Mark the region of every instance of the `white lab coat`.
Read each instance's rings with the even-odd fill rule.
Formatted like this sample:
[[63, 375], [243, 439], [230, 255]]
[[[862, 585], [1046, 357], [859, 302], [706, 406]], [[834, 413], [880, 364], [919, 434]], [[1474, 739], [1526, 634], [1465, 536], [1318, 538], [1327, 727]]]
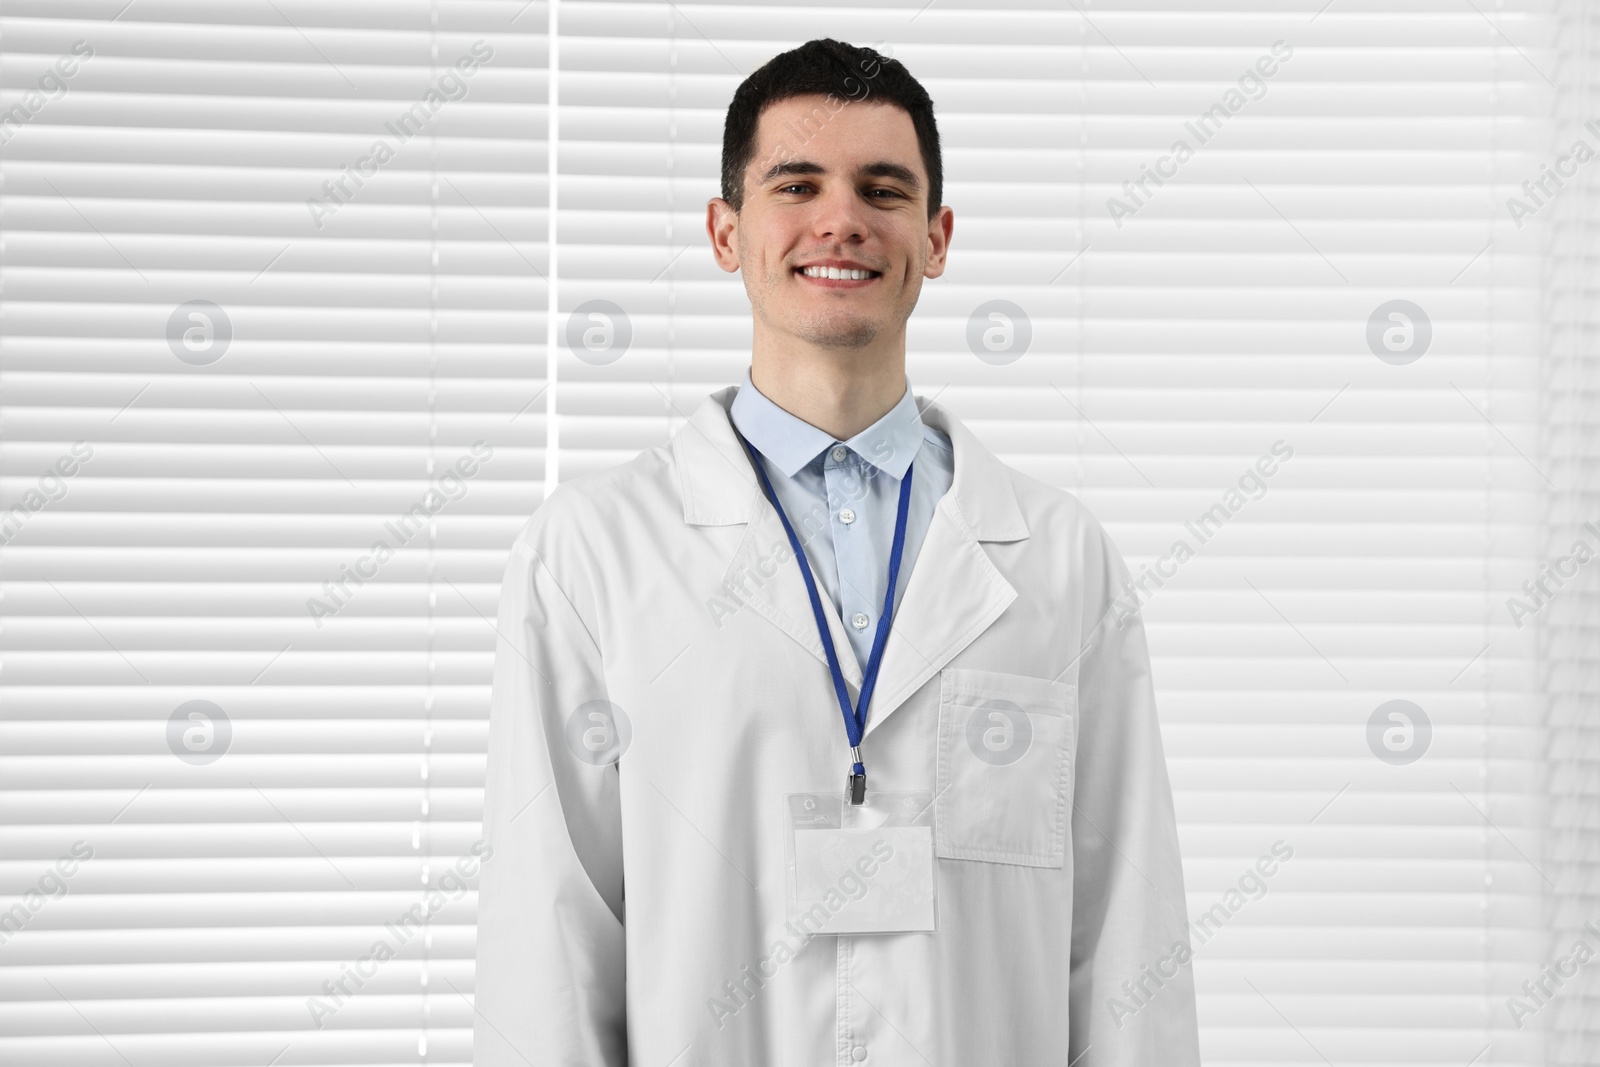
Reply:
[[[842, 791], [850, 759], [841, 716], [798, 565], [726, 417], [733, 386], [708, 396], [672, 441], [610, 471], [561, 484], [515, 541], [501, 594], [485, 805], [485, 834], [494, 852], [483, 867], [478, 919], [475, 1049], [477, 1066], [739, 1067], [1197, 1066], [1193, 972], [1173, 950], [1188, 940], [1181, 863], [1142, 624], [1110, 610], [1127, 572], [1105, 532], [1073, 496], [1006, 467], [941, 406], [918, 397], [925, 420], [951, 437], [955, 481], [939, 503], [892, 624], [862, 746], [870, 789], [935, 792], [937, 932], [816, 937], [805, 944], [786, 931], [786, 793]], [[1000, 769], [960, 755], [966, 714], [985, 699], [1011, 700], [1037, 725], [1024, 761]], [[598, 699], [619, 707], [632, 731], [619, 762], [595, 766], [573, 747]], [[862, 675], [837, 614], [824, 602], [853, 700]]]

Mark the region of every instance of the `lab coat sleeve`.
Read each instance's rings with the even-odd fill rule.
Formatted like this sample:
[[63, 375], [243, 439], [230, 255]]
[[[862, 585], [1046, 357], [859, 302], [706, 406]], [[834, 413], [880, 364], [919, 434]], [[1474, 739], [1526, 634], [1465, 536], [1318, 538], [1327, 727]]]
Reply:
[[1127, 566], [1101, 530], [1096, 548], [1086, 554], [1083, 632], [1087, 649], [1080, 658], [1078, 682], [1079, 727], [1072, 822], [1074, 907], [1070, 992], [1070, 1061], [1085, 1067], [1196, 1067], [1200, 1064], [1192, 966], [1188, 964], [1188, 921], [1174, 808], [1158, 722], [1145, 632], [1136, 599], [1126, 590]]
[[579, 612], [547, 567], [530, 531], [540, 527], [538, 514], [513, 547], [502, 587], [492, 693], [483, 828], [492, 852], [482, 869], [478, 912], [473, 1064], [482, 1067], [623, 1067], [627, 1063], [621, 829], [617, 767], [593, 765], [577, 757], [568, 742], [568, 719], [582, 704], [607, 697], [600, 650]]

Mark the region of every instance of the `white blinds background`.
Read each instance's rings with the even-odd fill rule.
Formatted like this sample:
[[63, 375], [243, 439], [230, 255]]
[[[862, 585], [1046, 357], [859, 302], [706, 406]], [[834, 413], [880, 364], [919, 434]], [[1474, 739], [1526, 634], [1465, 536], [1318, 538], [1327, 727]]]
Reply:
[[[723, 111], [736, 83], [773, 53], [825, 34], [894, 51], [938, 103], [956, 237], [951, 273], [927, 287], [911, 330], [911, 375], [1018, 466], [1081, 494], [1139, 571], [1186, 537], [1196, 549], [1146, 604], [1195, 918], [1222, 904], [1197, 960], [1206, 1062], [1539, 1063], [1549, 1009], [1517, 1031], [1504, 1003], [1550, 959], [1540, 906], [1562, 876], [1541, 853], [1543, 721], [1539, 649], [1504, 607], [1545, 553], [1546, 476], [1570, 487], [1539, 450], [1543, 210], [1519, 231], [1503, 202], [1551, 159], [1559, 21], [1545, 4], [1337, 0], [1333, 3], [920, 3], [839, 7], [561, 2], [558, 321], [545, 322], [545, 3], [186, 3], [124, 0], [9, 0], [0, 16], [0, 103], [10, 106], [82, 38], [96, 53], [1, 149], [0, 501], [28, 516], [0, 548], [5, 652], [0, 684], [0, 901], [44, 901], [0, 947], [0, 1063], [464, 1063], [469, 1059], [472, 894], [445, 880], [476, 839], [493, 608], [505, 546], [543, 492], [547, 404], [560, 414], [560, 476], [606, 467], [664, 439], [706, 391], [735, 380], [748, 357], [748, 305], [704, 251], [703, 201], [714, 193]], [[495, 54], [401, 151], [316, 227], [307, 209], [480, 37]], [[591, 299], [624, 309], [631, 346], [608, 365], [555, 346], [560, 392], [545, 389], [545, 331]], [[364, 585], [346, 578], [394, 523], [481, 438], [494, 453]], [[1368, 746], [1368, 717], [1394, 698], [1422, 706], [1433, 727], [1426, 755], [1408, 766], [1382, 762]], [[1022, 306], [1033, 330], [1027, 355], [992, 366], [966, 347], [968, 317], [994, 298]], [[190, 299], [224, 308], [234, 336], [215, 363], [185, 363], [167, 344], [168, 316]], [[1391, 299], [1422, 307], [1433, 332], [1422, 358], [1395, 366], [1368, 349], [1367, 318]], [[1201, 144], [1185, 130], [1281, 39], [1294, 53]], [[1181, 138], [1196, 151], [1116, 225], [1105, 204]], [[1228, 890], [1279, 839], [1295, 849], [1256, 899], [1231, 910]], [[1279, 439], [1292, 449], [1256, 500], [1227, 491]], [[173, 713], [194, 699], [223, 708], [231, 734], [222, 758], [199, 764], [222, 730]], [[429, 893], [445, 886], [429, 935], [386, 931]], [[317, 627], [305, 603], [344, 577], [348, 603]], [[1232, 517], [1202, 546], [1184, 525], [1219, 503]], [[94, 455], [55, 481], [43, 473], [82, 439]], [[308, 997], [338, 1009], [312, 1022]]]
[[[557, 347], [562, 477], [608, 466], [666, 438], [705, 392], [736, 379], [748, 358], [749, 314], [740, 283], [716, 270], [703, 244], [703, 203], [714, 192], [723, 109], [736, 83], [772, 54], [821, 35], [893, 49], [937, 101], [956, 230], [950, 272], [927, 286], [910, 330], [910, 377], [920, 393], [939, 396], [1012, 463], [1078, 493], [1107, 525], [1135, 569], [1157, 568], [1146, 606], [1182, 835], [1194, 932], [1206, 1063], [1538, 1064], [1552, 1010], [1517, 1027], [1505, 1002], [1545, 965], [1541, 668], [1531, 628], [1517, 629], [1505, 605], [1540, 562], [1547, 465], [1539, 453], [1542, 213], [1519, 229], [1504, 201], [1551, 161], [1555, 20], [1548, 4], [1373, 0], [1324, 3], [1042, 2], [851, 5], [588, 3], [560, 4], [559, 320], [599, 300], [623, 309], [631, 344], [610, 364]], [[1020, 305], [1033, 330], [1028, 353], [1000, 366], [976, 357], [965, 339], [973, 311], [996, 298]], [[1295, 851], [1267, 880], [1245, 877], [1278, 840]], [[1186, 524], [1219, 505], [1223, 521], [1195, 534]], [[1262, 456], [1273, 474], [1240, 483]]]
[[[1600, 938], [1584, 924], [1600, 928], [1600, 586], [1557, 575], [1562, 584], [1548, 608], [1548, 621], [1541, 636], [1549, 704], [1547, 819], [1551, 878], [1547, 960], [1567, 957], [1578, 940], [1600, 948]], [[1559, 561], [1580, 537], [1595, 547], [1600, 539], [1585, 523], [1600, 527], [1600, 353], [1597, 349], [1595, 217], [1600, 210], [1600, 182], [1587, 167], [1571, 179], [1564, 195], [1553, 203], [1546, 268], [1550, 292], [1546, 370], [1542, 387], [1546, 446], [1558, 490], [1549, 494], [1544, 558]], [[1564, 0], [1559, 6], [1557, 61], [1562, 71], [1556, 142], [1564, 151], [1578, 139], [1600, 148], [1587, 124], [1600, 115], [1600, 12], [1593, 3]], [[1565, 981], [1548, 1010], [1549, 1062], [1566, 1067], [1600, 1062], [1600, 970], [1588, 965]]]
[[0, 684], [0, 1064], [470, 1063], [473, 899], [495, 600], [506, 547], [542, 494], [544, 5], [355, 0], [8, 0], [0, 14], [0, 112], [22, 102], [25, 116], [0, 127], [3, 228], [0, 488], [8, 522], [0, 551], [5, 647]]

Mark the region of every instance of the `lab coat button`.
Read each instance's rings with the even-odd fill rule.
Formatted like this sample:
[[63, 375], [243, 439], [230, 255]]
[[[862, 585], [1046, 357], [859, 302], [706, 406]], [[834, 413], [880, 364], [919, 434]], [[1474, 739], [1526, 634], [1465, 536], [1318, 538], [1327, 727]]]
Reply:
[[841, 523], [848, 525], [854, 522], [857, 514], [849, 507], [840, 509], [838, 516]]
[[843, 461], [846, 457], [848, 453], [846, 447], [839, 445], [832, 448], [830, 455], [833, 460], [837, 462]]
[[864, 630], [868, 625], [870, 621], [869, 617], [864, 613], [857, 612], [853, 617], [851, 621], [853, 626], [859, 630]]
[[862, 1046], [858, 1046], [853, 1049], [851, 1054], [853, 1059], [859, 1062], [867, 1059], [867, 1050]]

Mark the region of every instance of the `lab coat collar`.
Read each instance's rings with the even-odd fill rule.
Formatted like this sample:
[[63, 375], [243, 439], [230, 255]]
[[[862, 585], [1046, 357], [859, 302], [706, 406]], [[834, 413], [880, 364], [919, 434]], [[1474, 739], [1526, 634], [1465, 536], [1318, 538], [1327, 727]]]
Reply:
[[[1030, 534], [1008, 470], [959, 420], [930, 399], [916, 397], [924, 422], [949, 436], [955, 461], [952, 488], [940, 499], [894, 615], [866, 728], [867, 736], [1004, 612], [1017, 595], [980, 544], [1025, 540]], [[766, 500], [727, 414], [738, 387], [732, 385], [707, 396], [672, 441], [686, 524], [747, 526], [725, 573], [721, 592], [752, 608], [822, 662], [826, 661], [799, 569], [789, 560], [778, 566], [773, 560], [789, 556], [787, 538], [776, 512]], [[862, 675], [839, 614], [830, 607], [824, 612], [842, 670], [855, 698]]]
[[[735, 436], [728, 413], [739, 386], [728, 386], [707, 396], [672, 440], [686, 524], [697, 525], [724, 525], [748, 523], [765, 500], [745, 452]], [[939, 507], [949, 501], [977, 541], [1011, 542], [1028, 538], [1028, 529], [1007, 469], [952, 413], [925, 397], [914, 397], [925, 424], [943, 431], [951, 440], [954, 462], [954, 482]]]

